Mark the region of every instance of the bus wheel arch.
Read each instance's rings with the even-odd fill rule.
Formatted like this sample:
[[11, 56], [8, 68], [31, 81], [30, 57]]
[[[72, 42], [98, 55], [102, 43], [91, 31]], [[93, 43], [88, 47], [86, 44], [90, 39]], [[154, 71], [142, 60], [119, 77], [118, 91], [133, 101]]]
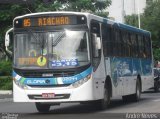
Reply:
[[102, 110], [108, 109], [107, 108], [109, 107], [110, 101], [112, 94], [112, 84], [111, 86], [112, 82], [111, 84], [111, 78], [108, 76], [107, 76], [105, 81], [103, 82], [104, 84], [104, 88], [103, 95], [104, 95], [102, 99], [98, 101], [100, 102], [98, 104], [100, 108]]
[[110, 97], [112, 97], [112, 84], [110, 76], [107, 76], [105, 82], [105, 86], [109, 87], [108, 88]]
[[141, 76], [139, 75], [138, 74], [136, 79], [136, 83], [135, 87], [136, 85], [135, 89], [135, 93], [130, 95], [126, 95], [122, 96], [123, 101], [126, 102], [138, 102], [139, 101], [141, 96], [142, 88]]

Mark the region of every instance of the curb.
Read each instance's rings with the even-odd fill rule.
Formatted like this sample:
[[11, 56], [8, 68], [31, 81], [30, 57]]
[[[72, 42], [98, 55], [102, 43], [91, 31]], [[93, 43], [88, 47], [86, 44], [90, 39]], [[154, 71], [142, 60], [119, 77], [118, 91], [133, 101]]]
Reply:
[[6, 94], [11, 95], [12, 94], [12, 90], [0, 90], [0, 95], [5, 95]]

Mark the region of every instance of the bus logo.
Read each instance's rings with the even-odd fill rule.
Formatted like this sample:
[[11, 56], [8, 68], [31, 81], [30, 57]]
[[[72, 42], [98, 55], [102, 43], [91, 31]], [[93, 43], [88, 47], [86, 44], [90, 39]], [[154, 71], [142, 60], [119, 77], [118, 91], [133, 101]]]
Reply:
[[50, 80], [46, 79], [48, 80], [45, 80], [45, 83], [48, 84], [50, 83]]
[[44, 80], [27, 80], [27, 84], [45, 84], [47, 82]]

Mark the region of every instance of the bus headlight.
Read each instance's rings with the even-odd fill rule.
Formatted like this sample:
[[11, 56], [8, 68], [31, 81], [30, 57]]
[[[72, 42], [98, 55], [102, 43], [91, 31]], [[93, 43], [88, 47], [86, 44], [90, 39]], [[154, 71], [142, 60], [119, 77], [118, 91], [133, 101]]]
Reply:
[[19, 86], [19, 87], [23, 89], [27, 89], [27, 87], [24, 83], [23, 85], [20, 81], [17, 80], [14, 80], [15, 84]]
[[86, 82], [91, 78], [91, 75], [89, 75], [84, 78], [70, 85], [70, 87], [75, 88], [76, 88], [80, 86]]

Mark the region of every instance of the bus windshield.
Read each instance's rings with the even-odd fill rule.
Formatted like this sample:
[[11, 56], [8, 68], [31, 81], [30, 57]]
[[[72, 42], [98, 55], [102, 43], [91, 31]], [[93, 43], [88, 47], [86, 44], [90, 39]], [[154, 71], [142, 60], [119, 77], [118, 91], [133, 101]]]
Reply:
[[15, 35], [14, 46], [14, 67], [19, 68], [42, 68], [47, 69], [62, 68], [66, 67], [70, 68], [80, 66], [87, 65], [89, 62], [89, 54], [88, 35], [87, 31], [75, 31], [66, 30], [62, 31], [44, 32], [38, 32], [30, 31], [23, 33], [18, 33]]

